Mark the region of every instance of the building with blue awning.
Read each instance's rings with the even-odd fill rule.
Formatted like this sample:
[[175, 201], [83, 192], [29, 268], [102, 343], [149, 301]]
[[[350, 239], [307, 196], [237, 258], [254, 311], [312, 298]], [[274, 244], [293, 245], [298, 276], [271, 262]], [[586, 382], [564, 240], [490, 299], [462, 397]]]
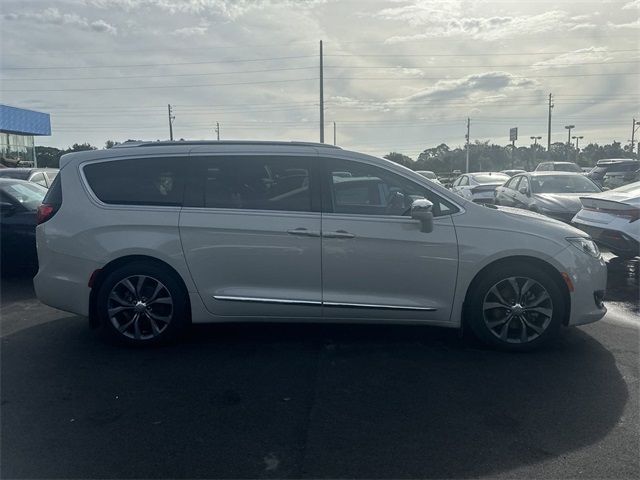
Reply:
[[46, 113], [9, 106], [0, 104], [0, 162], [5, 166], [11, 167], [22, 166], [36, 166], [37, 160], [35, 152], [34, 136], [51, 136], [50, 115]]

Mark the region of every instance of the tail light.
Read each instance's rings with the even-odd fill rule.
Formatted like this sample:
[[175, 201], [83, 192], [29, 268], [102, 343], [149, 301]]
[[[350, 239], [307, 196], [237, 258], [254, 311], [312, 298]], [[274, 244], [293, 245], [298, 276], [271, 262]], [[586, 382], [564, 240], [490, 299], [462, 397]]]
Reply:
[[37, 226], [47, 221], [52, 218], [55, 214], [57, 212], [58, 208], [53, 205], [49, 204], [42, 204], [38, 207], [36, 216]]

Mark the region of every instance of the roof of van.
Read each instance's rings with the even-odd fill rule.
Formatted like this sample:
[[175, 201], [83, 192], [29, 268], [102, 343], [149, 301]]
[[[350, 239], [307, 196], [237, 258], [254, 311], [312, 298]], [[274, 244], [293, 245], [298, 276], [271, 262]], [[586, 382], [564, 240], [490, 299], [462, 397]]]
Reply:
[[130, 141], [115, 145], [113, 148], [144, 147], [163, 146], [177, 146], [230, 145], [267, 145], [290, 146], [306, 146], [341, 149], [337, 146], [323, 143], [313, 142], [289, 141], [258, 141], [228, 140], [219, 141], [213, 140], [186, 141], [182, 140], [180, 141]]

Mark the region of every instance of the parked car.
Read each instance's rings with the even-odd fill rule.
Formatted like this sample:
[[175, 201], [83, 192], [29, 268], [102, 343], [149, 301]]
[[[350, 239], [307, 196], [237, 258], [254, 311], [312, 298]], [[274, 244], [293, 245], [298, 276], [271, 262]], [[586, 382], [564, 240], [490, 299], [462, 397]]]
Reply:
[[6, 168], [4, 169], [0, 169], [0, 178], [12, 178], [19, 179], [35, 183], [48, 189], [58, 173], [58, 169], [46, 168]]
[[323, 144], [275, 142], [181, 142], [137, 143], [109, 149], [66, 154], [61, 160], [61, 170], [39, 209], [37, 235], [39, 270], [33, 282], [38, 298], [46, 304], [90, 318], [104, 335], [134, 345], [161, 343], [176, 338], [189, 323], [287, 319], [324, 322], [396, 322], [460, 328], [463, 323], [487, 344], [510, 350], [533, 349], [556, 335], [563, 325], [578, 325], [599, 320], [607, 311], [602, 301], [606, 282], [606, 266], [595, 243], [582, 231], [524, 210], [503, 211], [474, 204], [418, 174], [393, 162]]
[[590, 234], [597, 243], [606, 247], [619, 257], [628, 258], [640, 255], [640, 181], [612, 190], [592, 195], [581, 197], [582, 208], [573, 219], [572, 223], [582, 230]]
[[595, 167], [589, 172], [588, 176], [602, 187], [612, 189], [633, 182], [638, 181], [637, 173], [640, 168], [640, 161], [631, 159], [604, 159], [597, 162]]
[[415, 172], [434, 182], [441, 184], [441, 183], [436, 174], [432, 171], [420, 170], [422, 171], [417, 171]]
[[495, 189], [510, 179], [510, 177], [502, 173], [490, 172], [477, 172], [462, 175], [452, 183], [451, 190], [466, 199], [478, 203], [493, 203], [495, 198]]
[[582, 168], [575, 163], [571, 162], [540, 162], [534, 171], [538, 172], [547, 171], [568, 172], [583, 173]]
[[513, 177], [514, 175], [522, 173], [526, 173], [526, 171], [524, 170], [516, 169], [513, 169], [509, 170], [504, 170], [499, 173], [502, 173], [509, 176], [509, 177]]
[[47, 191], [43, 186], [21, 180], [5, 178], [0, 178], [0, 245], [2, 273], [16, 272], [20, 269], [35, 269], [37, 262], [35, 237], [36, 219], [37, 208], [41, 203]]
[[541, 213], [548, 216], [564, 222], [570, 222], [574, 215], [581, 209], [580, 197], [585, 194], [601, 192], [600, 187], [582, 174], [563, 172], [532, 172], [514, 177], [496, 190], [495, 197], [495, 204], [500, 205], [521, 208]]

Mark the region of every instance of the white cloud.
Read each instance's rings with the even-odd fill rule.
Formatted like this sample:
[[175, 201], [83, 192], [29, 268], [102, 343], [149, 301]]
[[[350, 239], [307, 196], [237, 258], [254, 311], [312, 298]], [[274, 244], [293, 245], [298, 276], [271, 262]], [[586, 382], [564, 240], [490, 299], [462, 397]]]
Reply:
[[535, 85], [534, 81], [530, 79], [515, 76], [507, 72], [497, 71], [469, 75], [463, 78], [448, 80], [441, 80], [433, 85], [407, 97], [406, 101], [425, 100], [456, 99], [479, 95], [482, 97], [486, 97], [488, 91], [492, 96], [506, 91], [511, 91], [525, 87], [531, 87]]
[[623, 10], [630, 9], [640, 9], [640, 0], [633, 0], [633, 1], [626, 3], [622, 8]]
[[530, 35], [541, 34], [552, 31], [563, 31], [580, 29], [593, 28], [593, 24], [586, 22], [586, 15], [575, 17], [564, 11], [554, 10], [535, 15], [507, 16], [479, 17], [469, 17], [463, 16], [442, 18], [438, 15], [433, 16], [416, 14], [409, 19], [410, 12], [396, 12], [395, 16], [383, 11], [377, 15], [390, 20], [407, 20], [412, 24], [421, 28], [424, 32], [407, 35], [398, 35], [387, 38], [386, 43], [399, 43], [407, 41], [441, 37], [464, 36], [485, 40], [494, 40], [521, 35]]
[[146, 8], [158, 9], [172, 14], [181, 13], [204, 15], [208, 14], [221, 16], [230, 19], [236, 19], [251, 11], [267, 9], [273, 7], [304, 8], [327, 2], [327, 0], [213, 0], [83, 0], [87, 5], [104, 9], [111, 8], [118, 8], [128, 11]]
[[590, 47], [588, 48], [580, 49], [556, 56], [552, 58], [534, 63], [531, 67], [540, 68], [552, 66], [563, 67], [570, 67], [575, 64], [604, 61], [610, 60], [613, 58], [606, 47]]
[[205, 35], [207, 31], [209, 26], [208, 24], [202, 24], [202, 25], [190, 27], [185, 27], [177, 29], [172, 32], [172, 35], [183, 37], [192, 37]]
[[75, 13], [61, 13], [56, 7], [50, 7], [41, 11], [20, 13], [7, 13], [3, 15], [4, 19], [12, 21], [19, 21], [24, 20], [37, 23], [63, 26], [74, 26], [82, 29], [115, 35], [117, 34], [117, 28], [101, 19], [92, 21]]

